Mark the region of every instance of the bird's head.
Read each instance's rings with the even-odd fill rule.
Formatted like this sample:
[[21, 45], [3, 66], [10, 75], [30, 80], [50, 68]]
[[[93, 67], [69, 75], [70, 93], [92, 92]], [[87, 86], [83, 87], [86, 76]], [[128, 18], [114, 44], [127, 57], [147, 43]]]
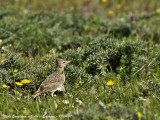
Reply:
[[64, 68], [67, 64], [71, 62], [72, 61], [69, 61], [61, 59], [57, 59], [58, 66], [61, 68]]

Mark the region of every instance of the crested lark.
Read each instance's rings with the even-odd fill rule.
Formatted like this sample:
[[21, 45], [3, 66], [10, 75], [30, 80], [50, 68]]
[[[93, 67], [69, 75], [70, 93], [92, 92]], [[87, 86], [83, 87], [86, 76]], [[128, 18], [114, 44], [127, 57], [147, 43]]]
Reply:
[[57, 66], [55, 72], [48, 76], [45, 80], [46, 81], [43, 81], [37, 91], [33, 94], [31, 98], [33, 99], [39, 95], [39, 94], [44, 93], [49, 91], [50, 93], [51, 91], [51, 96], [53, 96], [55, 91], [57, 91], [57, 87], [58, 88], [64, 84], [65, 80], [64, 67], [71, 61], [67, 61], [62, 59], [58, 59], [57, 62]]

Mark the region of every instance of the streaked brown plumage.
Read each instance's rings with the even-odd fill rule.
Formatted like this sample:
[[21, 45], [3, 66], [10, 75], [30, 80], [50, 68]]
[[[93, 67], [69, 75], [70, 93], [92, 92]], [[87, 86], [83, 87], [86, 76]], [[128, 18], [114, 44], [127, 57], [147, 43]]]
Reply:
[[33, 99], [39, 95], [39, 94], [44, 93], [49, 91], [49, 93], [50, 91], [52, 96], [53, 96], [55, 91], [62, 85], [64, 84], [65, 80], [64, 67], [71, 61], [67, 61], [62, 59], [57, 59], [57, 66], [55, 72], [48, 76], [45, 80], [46, 81], [43, 81], [37, 91], [33, 94], [31, 98]]

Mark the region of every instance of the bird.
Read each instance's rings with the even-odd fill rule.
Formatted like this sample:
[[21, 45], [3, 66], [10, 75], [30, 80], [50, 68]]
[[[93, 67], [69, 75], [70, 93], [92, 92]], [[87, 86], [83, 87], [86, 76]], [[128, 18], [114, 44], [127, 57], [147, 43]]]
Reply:
[[31, 97], [31, 99], [33, 99], [38, 96], [42, 93], [48, 92], [52, 92], [51, 93], [52, 98], [54, 96], [54, 92], [58, 90], [56, 89], [64, 85], [65, 81], [65, 78], [64, 69], [67, 64], [71, 62], [72, 61], [69, 61], [61, 59], [57, 59], [57, 64], [55, 72], [49, 75], [41, 84], [38, 89]]

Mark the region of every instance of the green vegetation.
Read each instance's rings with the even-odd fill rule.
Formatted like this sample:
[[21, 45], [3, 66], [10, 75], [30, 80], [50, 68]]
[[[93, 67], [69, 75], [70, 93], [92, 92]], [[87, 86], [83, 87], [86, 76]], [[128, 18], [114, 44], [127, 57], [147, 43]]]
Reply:
[[[160, 119], [160, 96], [160, 43], [160, 10], [157, 6], [160, 4], [159, 0], [151, 1], [149, 5], [143, 6], [139, 9], [133, 8], [137, 5], [141, 5], [144, 1], [128, 2], [125, 0], [122, 2], [113, 2], [105, 0], [99, 1], [94, 0], [88, 3], [82, 0], [82, 3], [72, 0], [63, 3], [49, 0], [45, 2], [36, 0], [30, 1], [20, 1], [16, 0], [11, 2], [3, 2], [0, 6], [0, 99], [0, 118], [17, 119], [41, 119], [45, 118], [48, 119], [56, 117], [58, 119], [76, 119], [92, 120], [105, 119], [112, 120], [123, 119], [142, 120], [151, 119], [155, 120]], [[65, 86], [66, 92], [57, 92], [55, 97], [51, 97], [50, 93], [42, 94], [33, 101], [30, 100], [30, 96], [35, 92], [43, 80], [55, 70], [55, 62], [56, 58], [60, 58], [73, 61], [65, 67], [66, 81]], [[25, 79], [29, 80], [31, 83], [24, 83], [20, 86], [20, 82]], [[80, 9], [82, 7], [87, 7], [88, 11]], [[56, 10], [51, 7], [57, 5]], [[145, 14], [137, 14], [145, 11]], [[31, 8], [27, 8], [31, 4]], [[48, 4], [48, 8], [44, 7]], [[143, 9], [147, 6], [149, 8]]]

